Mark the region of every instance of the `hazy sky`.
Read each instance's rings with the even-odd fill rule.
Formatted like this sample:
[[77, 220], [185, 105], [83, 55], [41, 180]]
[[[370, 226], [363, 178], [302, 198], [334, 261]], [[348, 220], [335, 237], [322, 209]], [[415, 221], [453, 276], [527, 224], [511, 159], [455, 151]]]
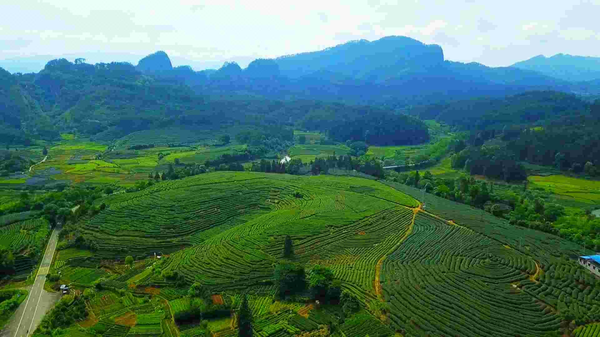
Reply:
[[76, 55], [87, 56], [90, 63], [118, 60], [136, 63], [140, 56], [164, 49], [178, 66], [187, 60], [196, 68], [233, 59], [244, 66], [253, 59], [317, 50], [356, 39], [374, 40], [389, 35], [405, 35], [427, 43], [436, 43], [443, 47], [446, 59], [457, 61], [475, 61], [491, 66], [503, 66], [541, 54], [549, 56], [559, 53], [600, 57], [600, 0], [579, 1], [571, 0], [505, 0], [501, 1], [487, 0], [374, 0], [362, 1], [304, 0], [300, 1], [160, 0], [103, 0], [99, 1], [73, 0], [0, 0], [1, 21], [0, 26], [0, 59], [41, 57], [65, 55], [72, 59]]

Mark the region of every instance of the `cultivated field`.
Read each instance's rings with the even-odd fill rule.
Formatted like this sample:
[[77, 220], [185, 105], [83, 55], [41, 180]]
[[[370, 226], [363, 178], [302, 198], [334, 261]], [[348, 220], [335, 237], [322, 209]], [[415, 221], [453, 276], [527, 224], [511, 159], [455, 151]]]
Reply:
[[560, 175], [552, 175], [548, 176], [530, 176], [528, 179], [532, 185], [543, 188], [566, 200], [570, 200], [588, 204], [600, 204], [600, 181], [594, 181], [586, 179], [582, 179]]
[[[600, 296], [594, 278], [569, 258], [586, 252], [575, 244], [552, 235], [515, 226], [482, 211], [427, 194], [424, 201], [426, 209], [413, 198], [422, 198], [422, 192], [404, 185], [385, 184], [365, 179], [327, 176], [305, 177], [257, 173], [218, 172], [159, 184], [139, 192], [105, 198], [106, 210], [81, 222], [81, 231], [101, 246], [94, 258], [122, 258], [126, 255], [151, 256], [154, 251], [171, 254], [148, 268], [143, 265], [120, 274], [84, 273], [86, 266], [77, 266], [77, 256], [68, 261], [68, 276], [89, 284], [100, 278], [121, 289], [131, 289], [167, 299], [173, 312], [185, 311], [190, 305], [172, 281], [165, 280], [164, 273], [172, 272], [182, 276], [185, 283], [198, 282], [212, 293], [214, 301], [238, 305], [240, 290], [249, 290], [252, 310], [256, 317], [255, 331], [262, 336], [291, 335], [316, 329], [335, 315], [336, 306], [304, 310], [305, 304], [277, 301], [272, 283], [273, 266], [281, 257], [285, 235], [291, 236], [295, 253], [294, 260], [310, 268], [316, 264], [330, 268], [345, 290], [355, 294], [363, 304], [364, 310], [346, 320], [341, 330], [348, 336], [370, 335], [391, 336], [397, 331], [409, 336], [432, 335], [489, 336], [525, 335], [540, 336], [563, 328], [565, 312], [579, 318], [600, 314]], [[214, 333], [228, 335], [235, 333], [235, 327], [226, 317], [210, 321], [208, 329]], [[195, 325], [180, 325], [181, 335], [188, 336], [206, 329]], [[127, 316], [112, 322], [133, 320], [123, 304], [107, 309]], [[140, 328], [127, 331], [158, 330], [139, 323], [140, 315], [135, 312]]]
[[[585, 323], [589, 317], [600, 317], [600, 284], [571, 258], [592, 252], [559, 237], [522, 227], [511, 226], [508, 222], [477, 209], [431, 195], [405, 185], [358, 178], [327, 176], [298, 176], [249, 172], [215, 172], [172, 181], [162, 181], [141, 191], [109, 195], [95, 202], [107, 205], [99, 213], [85, 215], [68, 230], [97, 246], [97, 251], [63, 247], [58, 251], [49, 272], [60, 280], [48, 283], [48, 288], [68, 283], [81, 294], [84, 290], [89, 316], [65, 329], [72, 336], [196, 336], [209, 332], [215, 336], [233, 336], [237, 334], [236, 316], [230, 313], [239, 306], [241, 290], [248, 293], [256, 336], [293, 336], [305, 333], [326, 334], [324, 326], [337, 324], [336, 336], [442, 336], [540, 336], [565, 329], [567, 316]], [[340, 322], [341, 306], [333, 304], [317, 306], [306, 297], [284, 301], [278, 298], [273, 278], [274, 267], [281, 259], [286, 235], [291, 237], [294, 249], [292, 260], [305, 266], [308, 272], [316, 265], [328, 267], [344, 289], [359, 298], [361, 309]], [[9, 220], [2, 244], [18, 251], [35, 249], [37, 240], [47, 234], [40, 220]], [[219, 309], [204, 322], [180, 320], [180, 316], [195, 307], [204, 308], [210, 306]], [[210, 295], [209, 299], [192, 299], [186, 296], [189, 285], [198, 282]], [[592, 324], [575, 332], [584, 336], [596, 332]], [[137, 261], [130, 266], [122, 263], [129, 254]]]

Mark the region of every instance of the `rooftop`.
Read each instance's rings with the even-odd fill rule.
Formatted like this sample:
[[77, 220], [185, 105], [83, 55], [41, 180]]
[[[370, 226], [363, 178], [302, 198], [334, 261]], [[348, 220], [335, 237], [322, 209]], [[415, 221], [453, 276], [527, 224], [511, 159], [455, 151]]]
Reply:
[[593, 260], [595, 262], [600, 264], [600, 255], [593, 255], [589, 256], [580, 256], [580, 258], [588, 260]]

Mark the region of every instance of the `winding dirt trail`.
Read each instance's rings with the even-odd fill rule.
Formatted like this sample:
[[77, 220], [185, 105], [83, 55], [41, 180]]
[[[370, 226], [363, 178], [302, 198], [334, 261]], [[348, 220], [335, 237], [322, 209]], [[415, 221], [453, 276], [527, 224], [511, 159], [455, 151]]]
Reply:
[[[397, 244], [393, 247], [382, 257], [378, 261], [376, 267], [376, 271], [374, 283], [375, 292], [379, 300], [384, 301], [382, 293], [382, 287], [380, 279], [382, 265], [386, 258], [399, 248], [399, 247], [406, 239], [412, 232], [415, 222], [417, 214], [421, 212], [446, 223], [447, 225], [455, 226], [472, 231], [472, 229], [462, 226], [456, 223], [452, 220], [448, 220], [436, 215], [426, 211], [422, 209], [422, 203], [418, 201], [418, 206], [414, 208], [402, 206], [413, 211], [413, 217], [409, 228], [405, 235], [399, 240]], [[534, 274], [529, 277], [532, 282], [539, 283], [538, 279], [541, 272], [541, 269], [538, 262], [534, 259], [533, 260], [536, 266], [536, 270]]]
[[412, 232], [415, 223], [416, 217], [419, 211], [422, 211], [420, 202], [417, 207], [412, 209], [413, 215], [409, 228], [403, 237], [399, 240], [397, 244], [393, 247], [383, 256], [378, 260], [376, 267], [376, 271], [374, 283], [374, 286], [377, 297], [382, 301], [384, 301], [382, 294], [382, 286], [380, 280], [381, 271], [382, 265], [385, 259], [391, 254], [399, 248], [399, 247], [406, 239]]
[[534, 260], [535, 266], [536, 266], [536, 270], [534, 274], [535, 275], [530, 276], [529, 279], [537, 284], [540, 282], [536, 279], [539, 277], [541, 270], [541, 269], [537, 261]]

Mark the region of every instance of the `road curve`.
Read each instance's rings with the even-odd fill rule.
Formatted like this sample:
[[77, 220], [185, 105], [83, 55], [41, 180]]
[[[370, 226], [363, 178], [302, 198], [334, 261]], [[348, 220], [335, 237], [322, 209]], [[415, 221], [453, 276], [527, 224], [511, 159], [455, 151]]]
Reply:
[[[45, 281], [47, 275], [57, 246], [59, 230], [54, 229], [49, 239], [43, 259], [41, 263], [34, 282], [27, 299], [21, 306], [24, 306], [23, 310], [18, 310], [15, 322], [18, 322], [15, 329], [11, 332], [11, 337], [19, 337], [32, 335], [44, 316], [53, 303], [48, 303], [48, 297], [45, 290], [43, 289]], [[55, 298], [57, 296], [49, 296]], [[51, 298], [50, 302], [54, 302]]]
[[30, 166], [29, 171], [30, 172], [32, 171], [33, 167], [40, 164], [45, 162], [47, 160], [48, 156], [46, 155], [43, 159], [43, 160], [37, 163]]

